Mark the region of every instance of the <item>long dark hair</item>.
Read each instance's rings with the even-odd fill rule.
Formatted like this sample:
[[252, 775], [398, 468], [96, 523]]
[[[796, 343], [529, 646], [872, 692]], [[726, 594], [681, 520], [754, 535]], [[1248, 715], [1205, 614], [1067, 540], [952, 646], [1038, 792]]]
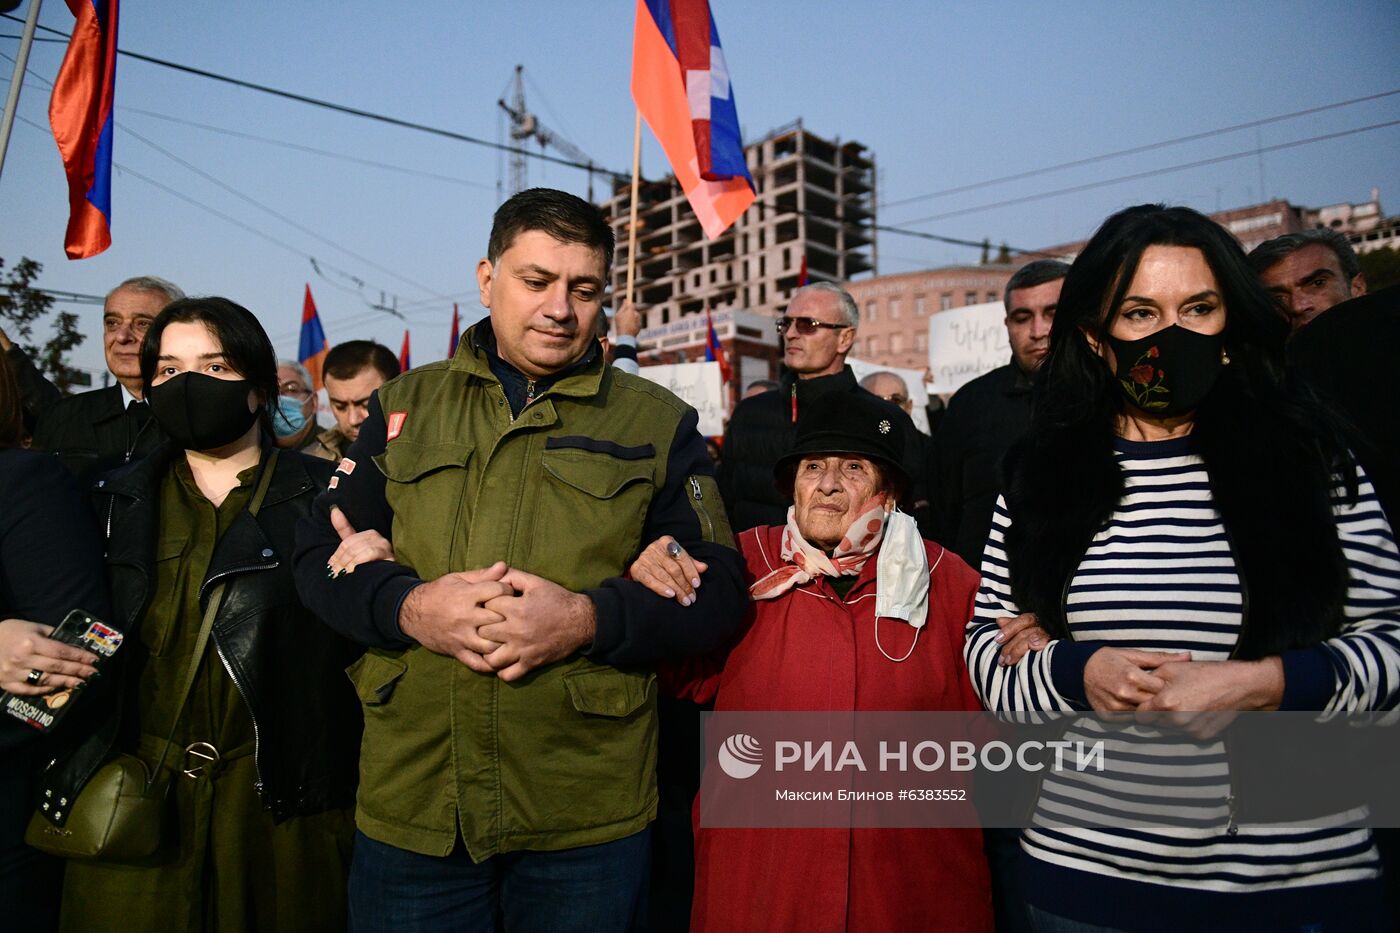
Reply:
[[162, 333], [170, 323], [204, 323], [218, 341], [227, 362], [247, 380], [262, 398], [260, 422], [265, 433], [272, 434], [272, 413], [277, 403], [278, 389], [276, 353], [264, 329], [253, 313], [229, 299], [211, 296], [178, 300], [166, 305], [153, 321], [146, 333], [140, 352], [140, 369], [144, 392], [149, 393], [157, 369]]
[[21, 396], [14, 370], [7, 353], [0, 352], [0, 449], [20, 446], [23, 442], [25, 431]]

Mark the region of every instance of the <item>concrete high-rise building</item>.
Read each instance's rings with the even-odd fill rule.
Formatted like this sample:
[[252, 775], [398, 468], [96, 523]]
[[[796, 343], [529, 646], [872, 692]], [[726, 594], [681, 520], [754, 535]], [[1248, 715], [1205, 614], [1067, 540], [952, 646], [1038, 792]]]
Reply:
[[[806, 130], [798, 120], [745, 147], [748, 166], [755, 183], [757, 200], [731, 228], [715, 240], [707, 240], [674, 177], [642, 184], [638, 199], [638, 233], [635, 300], [643, 315], [640, 354], [643, 363], [703, 359], [706, 307], [714, 313], [721, 341], [745, 340], [750, 346], [731, 349], [754, 359], [744, 377], [774, 365], [777, 342], [769, 322], [783, 310], [799, 279], [805, 257], [809, 281], [844, 281], [876, 269], [875, 212], [876, 167], [873, 154], [858, 142], [826, 139]], [[621, 302], [626, 290], [630, 185], [620, 183], [602, 206], [610, 218], [618, 243], [611, 286], [614, 304]]]

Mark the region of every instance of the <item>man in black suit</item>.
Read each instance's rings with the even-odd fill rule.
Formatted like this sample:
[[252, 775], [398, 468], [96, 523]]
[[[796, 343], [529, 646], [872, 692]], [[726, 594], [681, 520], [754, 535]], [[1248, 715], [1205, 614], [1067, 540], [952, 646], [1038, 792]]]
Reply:
[[145, 455], [160, 444], [163, 436], [143, 399], [139, 363], [140, 345], [152, 320], [167, 303], [184, 297], [184, 293], [170, 282], [153, 276], [142, 276], [123, 281], [105, 297], [103, 319], [103, 341], [106, 364], [116, 381], [113, 385], [67, 397], [49, 406], [39, 418], [32, 443], [35, 448], [54, 452], [84, 485], [111, 468]]

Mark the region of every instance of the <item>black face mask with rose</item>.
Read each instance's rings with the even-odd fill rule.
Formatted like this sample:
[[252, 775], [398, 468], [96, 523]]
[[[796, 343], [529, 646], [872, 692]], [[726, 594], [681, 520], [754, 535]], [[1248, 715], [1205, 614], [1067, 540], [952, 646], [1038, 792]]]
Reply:
[[1147, 336], [1134, 340], [1124, 340], [1110, 335], [1106, 338], [1116, 358], [1116, 379], [1120, 389], [1131, 404], [1146, 414], [1159, 417], [1174, 417], [1194, 410], [1211, 391], [1224, 364], [1223, 334], [1205, 335], [1174, 324]]

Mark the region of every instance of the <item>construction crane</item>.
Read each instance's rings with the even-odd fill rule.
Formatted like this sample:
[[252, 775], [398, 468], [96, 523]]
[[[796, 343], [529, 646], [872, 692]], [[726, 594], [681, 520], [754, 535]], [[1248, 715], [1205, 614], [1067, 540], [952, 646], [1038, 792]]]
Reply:
[[525, 144], [532, 140], [536, 141], [542, 150], [550, 146], [564, 156], [586, 166], [588, 173], [588, 201], [594, 201], [593, 178], [596, 173], [611, 177], [613, 173], [598, 167], [594, 159], [570, 142], [544, 126], [536, 115], [528, 110], [526, 106], [523, 73], [523, 65], [517, 65], [514, 72], [512, 102], [498, 98], [498, 106], [511, 118], [510, 136], [517, 149], [510, 154], [510, 181], [511, 195], [528, 187], [528, 171], [527, 154], [524, 150]]

